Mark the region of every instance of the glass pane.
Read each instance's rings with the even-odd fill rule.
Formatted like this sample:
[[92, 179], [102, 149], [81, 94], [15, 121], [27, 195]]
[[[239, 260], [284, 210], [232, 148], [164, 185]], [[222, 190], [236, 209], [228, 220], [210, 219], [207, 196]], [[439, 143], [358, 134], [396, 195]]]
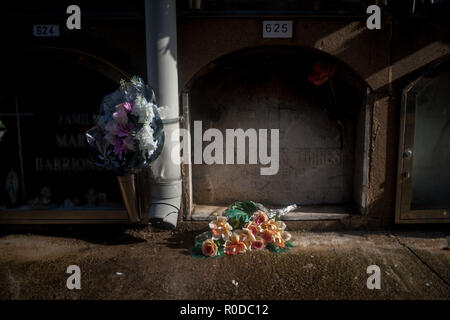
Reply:
[[29, 210], [49, 209], [66, 210], [90, 210], [119, 209], [123, 208], [122, 199], [116, 177], [112, 173], [94, 166], [90, 160], [88, 147], [85, 136], [85, 131], [94, 125], [94, 116], [98, 111], [103, 96], [115, 90], [118, 85], [98, 72], [78, 65], [53, 59], [41, 58], [38, 63], [24, 62], [27, 66], [21, 71], [25, 79], [17, 97], [3, 99], [0, 118], [8, 130], [4, 136], [0, 145], [0, 181], [3, 186], [0, 190], [0, 209]]
[[5, 128], [0, 143], [0, 187], [0, 209], [5, 208], [7, 204], [9, 205], [17, 203], [21, 201], [21, 194], [19, 190], [15, 191], [19, 185], [19, 175], [20, 171], [19, 160], [18, 134], [15, 101], [14, 97], [11, 96], [4, 92], [2, 92], [0, 96], [0, 120]]
[[412, 185], [412, 209], [429, 209], [450, 208], [450, 89], [450, 70], [448, 70], [431, 81], [417, 94], [416, 107], [414, 138]]

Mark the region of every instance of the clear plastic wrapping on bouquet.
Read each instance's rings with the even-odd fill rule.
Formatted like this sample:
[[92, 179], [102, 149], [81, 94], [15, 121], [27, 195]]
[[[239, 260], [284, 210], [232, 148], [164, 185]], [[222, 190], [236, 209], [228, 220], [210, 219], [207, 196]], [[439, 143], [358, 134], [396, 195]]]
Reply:
[[275, 217], [281, 218], [282, 216], [287, 214], [287, 213], [292, 211], [296, 209], [298, 205], [294, 204], [278, 209], [268, 209], [262, 205], [263, 204], [253, 202], [260, 210], [265, 212], [267, 215], [269, 219], [271, 219]]
[[[245, 201], [243, 202], [236, 202], [227, 208], [223, 214], [225, 216], [227, 216], [227, 212], [231, 209], [235, 208], [236, 206], [242, 209], [247, 212], [252, 211], [258, 211], [256, 210], [262, 211], [266, 214], [269, 219], [272, 219], [276, 217], [281, 219], [281, 217], [294, 210], [298, 207], [296, 204], [292, 204], [278, 209], [269, 209], [260, 203], [259, 203], [252, 201]], [[244, 208], [242, 207], [244, 204]]]
[[121, 85], [119, 89], [103, 98], [99, 114], [96, 120], [96, 125], [86, 132], [87, 141], [91, 149], [90, 155], [92, 160], [97, 166], [120, 173], [130, 173], [136, 169], [146, 167], [158, 157], [162, 150], [164, 143], [164, 136], [163, 123], [154, 97], [153, 90], [139, 78], [133, 77], [130, 82], [121, 81]]

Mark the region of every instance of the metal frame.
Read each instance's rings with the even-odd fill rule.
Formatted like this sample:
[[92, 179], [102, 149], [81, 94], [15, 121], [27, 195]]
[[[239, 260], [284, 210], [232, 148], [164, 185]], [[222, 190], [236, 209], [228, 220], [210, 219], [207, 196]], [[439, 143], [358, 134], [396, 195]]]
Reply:
[[450, 223], [449, 209], [411, 210], [412, 186], [412, 179], [411, 175], [413, 163], [413, 154], [409, 151], [414, 149], [415, 108], [416, 110], [415, 100], [417, 93], [427, 85], [432, 79], [441, 74], [442, 70], [446, 70], [450, 65], [449, 58], [446, 62], [439, 63], [404, 89], [402, 93], [399, 138], [398, 166], [397, 177], [396, 204], [395, 223]]
[[362, 216], [367, 214], [367, 207], [368, 197], [367, 195], [369, 187], [369, 176], [371, 141], [372, 126], [371, 126], [373, 119], [373, 93], [370, 87], [366, 87], [366, 92], [364, 110], [364, 122], [363, 151], [362, 170], [361, 193], [361, 197], [359, 205], [359, 210]]
[[[194, 206], [193, 201], [192, 176], [192, 160], [187, 163], [183, 163], [183, 176], [182, 174], [183, 182], [183, 187], [184, 209], [184, 216], [185, 220], [192, 220], [192, 214]], [[189, 91], [183, 91], [182, 94], [183, 122], [183, 126], [186, 131], [190, 133], [190, 116], [189, 95]], [[183, 149], [183, 153], [188, 152], [188, 158], [191, 159], [191, 142], [190, 135], [187, 141], [183, 141], [184, 148]], [[186, 137], [182, 138], [185, 139]]]

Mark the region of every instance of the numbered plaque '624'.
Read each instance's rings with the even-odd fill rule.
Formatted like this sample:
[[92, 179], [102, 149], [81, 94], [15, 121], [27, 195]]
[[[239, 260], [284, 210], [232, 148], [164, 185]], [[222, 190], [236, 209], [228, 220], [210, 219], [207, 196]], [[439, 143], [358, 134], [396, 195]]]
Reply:
[[33, 25], [33, 35], [37, 37], [58, 37], [60, 36], [59, 25], [38, 24], [37, 24]]
[[291, 21], [281, 20], [283, 21], [263, 21], [263, 38], [292, 38], [292, 30], [293, 22]]

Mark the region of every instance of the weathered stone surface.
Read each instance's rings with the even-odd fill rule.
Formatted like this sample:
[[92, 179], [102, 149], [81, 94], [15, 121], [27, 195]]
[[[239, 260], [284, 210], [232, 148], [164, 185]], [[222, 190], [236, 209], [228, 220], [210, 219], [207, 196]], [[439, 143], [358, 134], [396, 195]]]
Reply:
[[[450, 299], [448, 233], [442, 232], [405, 232], [393, 233], [388, 230], [381, 232], [293, 232], [295, 248], [280, 255], [266, 251], [248, 253], [235, 257], [224, 257], [220, 259], [198, 259], [191, 257], [189, 251], [195, 237], [202, 229], [195, 229], [192, 222], [187, 229], [170, 232], [129, 231], [125, 234], [109, 234], [96, 228], [96, 234], [62, 234], [58, 236], [12, 235], [3, 236], [0, 240], [0, 299], [7, 299]], [[79, 265], [82, 273], [82, 290], [67, 290], [66, 285], [66, 267], [73, 264]], [[381, 270], [381, 290], [370, 290], [366, 288], [367, 266], [377, 264]], [[232, 283], [232, 279], [239, 283], [238, 289]]]
[[[210, 128], [218, 129], [224, 138], [219, 159], [222, 164], [192, 164], [194, 204], [227, 205], [237, 200], [249, 199], [269, 205], [285, 205], [295, 203], [303, 205], [348, 203], [352, 200], [353, 188], [355, 136], [354, 123], [357, 108], [363, 108], [364, 89], [350, 85], [345, 68], [339, 68], [334, 77], [332, 89], [329, 83], [317, 88], [307, 80], [311, 67], [318, 58], [314, 55], [304, 55], [282, 50], [272, 50], [259, 53], [251, 53], [228, 60], [206, 75], [198, 79], [190, 90], [191, 128], [195, 128], [195, 121], [202, 121], [202, 132]], [[246, 152], [245, 164], [225, 164], [228, 154], [226, 146], [229, 142], [226, 129], [254, 130], [256, 140], [246, 139], [246, 150], [239, 150], [234, 142], [234, 153], [238, 158], [240, 152]], [[279, 159], [274, 159], [270, 164], [261, 164], [261, 141], [271, 155], [272, 129], [279, 129]], [[261, 168], [272, 166], [278, 160], [278, 172], [273, 175], [261, 175]], [[257, 156], [257, 164], [249, 164], [249, 141], [253, 142], [250, 150]], [[268, 141], [263, 141], [258, 129], [268, 129]], [[212, 142], [203, 142], [203, 151]], [[201, 138], [193, 136], [194, 145]], [[330, 97], [333, 89], [337, 98]], [[337, 100], [336, 104], [331, 103], [333, 99]]]
[[365, 21], [358, 21], [342, 19], [294, 19], [293, 39], [262, 39], [261, 19], [252, 18], [246, 19], [181, 19], [178, 23], [180, 37], [179, 46], [184, 54], [180, 57], [181, 63], [180, 88], [184, 87], [193, 76], [209, 63], [226, 54], [245, 48], [280, 45], [301, 47], [315, 50], [336, 57], [357, 73], [361, 78], [366, 80], [372, 88], [377, 89], [386, 85], [389, 80], [389, 41], [391, 33], [391, 20], [386, 16], [381, 30], [367, 30]]

